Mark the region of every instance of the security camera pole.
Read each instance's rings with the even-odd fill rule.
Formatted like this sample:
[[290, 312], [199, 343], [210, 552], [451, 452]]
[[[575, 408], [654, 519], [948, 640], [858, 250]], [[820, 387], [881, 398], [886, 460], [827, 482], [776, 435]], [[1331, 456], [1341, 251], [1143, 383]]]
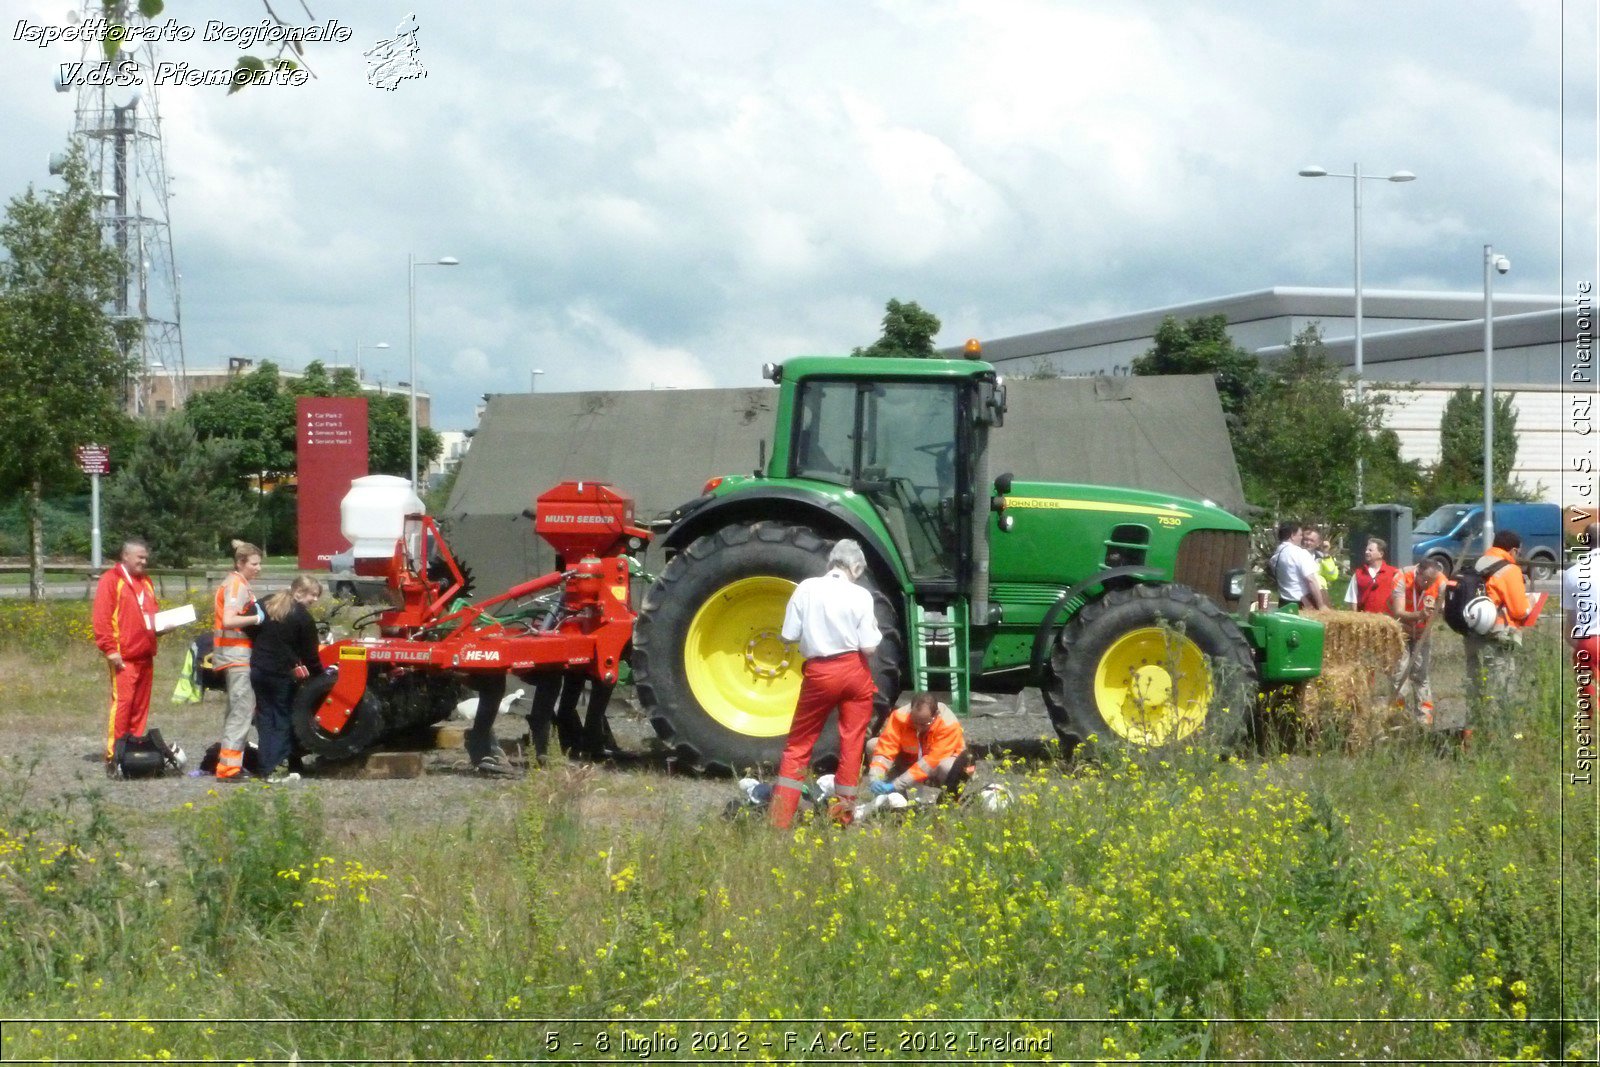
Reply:
[[1493, 273], [1506, 274], [1510, 268], [1510, 260], [1502, 255], [1496, 255], [1491, 245], [1484, 245], [1484, 334], [1485, 378], [1483, 398], [1484, 406], [1484, 478], [1483, 501], [1484, 517], [1482, 526], [1483, 550], [1487, 550], [1493, 542], [1495, 531], [1493, 516], [1494, 496], [1494, 466], [1493, 462], [1494, 418], [1493, 368], [1494, 364], [1493, 333]]

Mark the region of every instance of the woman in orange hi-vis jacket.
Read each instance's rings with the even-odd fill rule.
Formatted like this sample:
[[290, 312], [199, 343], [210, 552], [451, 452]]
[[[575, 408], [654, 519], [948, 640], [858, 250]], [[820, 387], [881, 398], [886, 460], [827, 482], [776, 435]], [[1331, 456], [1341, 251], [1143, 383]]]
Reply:
[[241, 780], [243, 776], [243, 758], [246, 741], [254, 719], [255, 698], [250, 679], [250, 637], [246, 630], [259, 624], [264, 616], [249, 585], [261, 571], [261, 549], [237, 539], [233, 542], [235, 565], [219, 586], [214, 599], [214, 635], [213, 667], [225, 677], [227, 702], [215, 776], [220, 780]]
[[908, 705], [898, 708], [890, 715], [878, 737], [867, 743], [870, 756], [869, 785], [875, 795], [885, 795], [892, 792], [907, 792], [916, 786], [926, 784], [942, 787], [941, 801], [954, 801], [975, 769], [973, 758], [966, 746], [962, 725], [952, 711], [928, 692], [914, 693]]
[[141, 735], [146, 731], [157, 642], [154, 617], [158, 609], [155, 590], [147, 575], [148, 548], [142, 540], [130, 539], [122, 545], [119, 562], [101, 575], [96, 590], [92, 618], [95, 644], [105, 656], [110, 670], [111, 692], [108, 711], [105, 758], [108, 773], [112, 773], [116, 742], [123, 737]]

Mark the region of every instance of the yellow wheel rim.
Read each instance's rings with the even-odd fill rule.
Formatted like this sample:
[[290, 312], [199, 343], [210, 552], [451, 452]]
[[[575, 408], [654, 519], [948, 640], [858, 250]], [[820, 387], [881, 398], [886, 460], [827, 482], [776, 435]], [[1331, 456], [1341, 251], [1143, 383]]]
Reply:
[[1123, 634], [1104, 652], [1094, 676], [1094, 697], [1101, 716], [1109, 728], [1123, 739], [1141, 746], [1160, 746], [1185, 739], [1205, 722], [1213, 695], [1212, 676], [1205, 655], [1193, 641], [1181, 634], [1158, 627], [1146, 627]]
[[796, 586], [793, 582], [770, 575], [737, 580], [719, 590], [702, 605], [690, 623], [684, 650], [686, 676], [695, 698], [712, 719], [736, 733], [753, 737], [771, 737], [787, 735], [800, 689], [802, 659], [797, 646], [782, 641], [781, 632], [786, 606]]

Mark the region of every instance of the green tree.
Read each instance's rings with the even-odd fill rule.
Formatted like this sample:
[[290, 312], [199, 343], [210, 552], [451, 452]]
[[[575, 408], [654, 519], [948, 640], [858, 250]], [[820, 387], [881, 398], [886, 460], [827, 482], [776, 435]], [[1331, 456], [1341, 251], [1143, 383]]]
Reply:
[[913, 358], [933, 358], [937, 355], [933, 340], [941, 328], [941, 322], [936, 316], [920, 307], [915, 301], [903, 303], [891, 298], [886, 305], [886, 311], [882, 321], [883, 332], [879, 339], [865, 348], [858, 347], [852, 350], [851, 356]]
[[1341, 372], [1327, 358], [1318, 327], [1310, 325], [1295, 338], [1288, 356], [1267, 370], [1263, 385], [1254, 393], [1243, 412], [1234, 446], [1248, 501], [1275, 514], [1321, 519], [1343, 515], [1355, 502], [1357, 457], [1365, 460], [1364, 497], [1368, 500], [1413, 501], [1420, 476], [1417, 466], [1400, 458], [1398, 435], [1381, 427], [1382, 416], [1390, 401], [1386, 394], [1368, 391], [1358, 403]]
[[[1429, 470], [1420, 510], [1430, 510], [1444, 503], [1481, 499], [1483, 495], [1483, 391], [1464, 386], [1454, 391], [1445, 405], [1440, 428], [1441, 457]], [[1510, 476], [1517, 457], [1516, 414], [1510, 395], [1496, 394], [1494, 411], [1494, 449], [1495, 495], [1497, 500], [1532, 499], [1528, 489]]]
[[1227, 331], [1227, 317], [1221, 314], [1193, 318], [1181, 323], [1174, 316], [1165, 317], [1155, 333], [1153, 346], [1132, 362], [1131, 369], [1134, 375], [1207, 374], [1213, 376], [1223, 411], [1231, 432], [1235, 432], [1246, 407], [1268, 380], [1255, 355], [1234, 343]]
[[234, 475], [238, 442], [220, 439], [200, 440], [182, 412], [146, 423], [126, 462], [120, 465], [106, 487], [106, 505], [111, 527], [123, 535], [142, 535], [150, 544], [153, 559], [163, 565], [181, 566], [217, 555], [225, 537], [247, 536], [254, 509]]
[[136, 335], [130, 327], [118, 338], [106, 309], [119, 282], [119, 257], [103, 244], [95, 215], [96, 191], [91, 188], [81, 149], [73, 147], [63, 172], [64, 188], [38, 195], [31, 186], [8, 204], [0, 236], [7, 258], [0, 262], [0, 492], [24, 492], [29, 522], [30, 596], [43, 597], [43, 504], [45, 496], [82, 483], [75, 461], [75, 447], [94, 442], [108, 443], [125, 435], [124, 391], [134, 363], [122, 354]]
[[[223, 388], [191, 396], [185, 408], [200, 439], [235, 439], [239, 444], [234, 474], [235, 478], [280, 478], [296, 473], [296, 397], [365, 396], [368, 407], [369, 472], [408, 476], [410, 469], [409, 396], [401, 393], [375, 394], [362, 390], [350, 368], [337, 368], [331, 375], [320, 361], [313, 361], [299, 378], [285, 380], [276, 365], [267, 360], [250, 373], [237, 376]], [[419, 426], [418, 441], [419, 466], [426, 466], [442, 452], [442, 440], [435, 430]]]

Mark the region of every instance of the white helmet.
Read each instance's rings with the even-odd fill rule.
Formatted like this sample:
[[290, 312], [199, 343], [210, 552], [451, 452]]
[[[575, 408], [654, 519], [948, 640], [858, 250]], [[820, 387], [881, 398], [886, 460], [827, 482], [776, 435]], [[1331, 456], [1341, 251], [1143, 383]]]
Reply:
[[1470, 600], [1462, 609], [1462, 618], [1469, 630], [1478, 635], [1487, 635], [1493, 630], [1498, 618], [1498, 608], [1487, 596], [1479, 595]]

